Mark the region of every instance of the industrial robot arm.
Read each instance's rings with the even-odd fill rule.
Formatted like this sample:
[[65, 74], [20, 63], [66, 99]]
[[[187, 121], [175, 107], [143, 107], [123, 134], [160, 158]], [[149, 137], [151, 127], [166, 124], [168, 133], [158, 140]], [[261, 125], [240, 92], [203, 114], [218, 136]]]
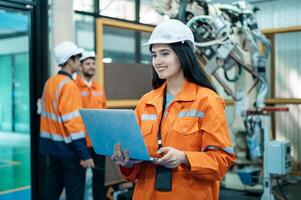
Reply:
[[[253, 76], [253, 83], [248, 91], [248, 93], [256, 87], [256, 99], [254, 103], [256, 109], [263, 109], [265, 105], [264, 102], [267, 92], [266, 70], [265, 69], [271, 46], [268, 40], [259, 30], [255, 19], [254, 14], [257, 9], [244, 1], [235, 2], [231, 5], [223, 4], [210, 4], [204, 0], [153, 0], [153, 7], [161, 14], [167, 15], [171, 18], [178, 18], [187, 24], [193, 32], [195, 37], [198, 57], [205, 67], [205, 70], [216, 79], [219, 84], [224, 88], [225, 92], [229, 95], [237, 102], [241, 97], [237, 95], [221, 77], [217, 72], [221, 68], [224, 72], [225, 79], [230, 82], [236, 82], [240, 77], [242, 69]], [[230, 70], [237, 72], [233, 79], [228, 76]]]

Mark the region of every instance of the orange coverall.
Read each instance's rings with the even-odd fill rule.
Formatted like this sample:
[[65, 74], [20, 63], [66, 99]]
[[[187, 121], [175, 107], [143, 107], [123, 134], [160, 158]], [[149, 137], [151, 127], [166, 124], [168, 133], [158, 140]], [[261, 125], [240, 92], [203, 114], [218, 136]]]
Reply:
[[[79, 88], [83, 104], [83, 108], [98, 108], [96, 109], [106, 108], [106, 98], [104, 90], [101, 86], [94, 81], [92, 81], [92, 83], [91, 87], [88, 87], [85, 83], [80, 75], [77, 75], [75, 82]], [[88, 134], [86, 134], [86, 138], [87, 144], [88, 147], [92, 147], [92, 144]]]
[[79, 91], [76, 85], [70, 77], [62, 74], [57, 74], [47, 80], [44, 88], [41, 107], [42, 107], [40, 127], [40, 149], [41, 153], [47, 154], [59, 157], [78, 155], [83, 160], [91, 158], [90, 154], [86, 146], [85, 135], [85, 128], [79, 113], [79, 109], [82, 108], [82, 104]]
[[[132, 168], [128, 168], [120, 167], [121, 172], [126, 179], [131, 180], [137, 180], [133, 197], [134, 200], [138, 199], [149, 200], [171, 200], [175, 199], [184, 200], [218, 200], [220, 183], [227, 171], [235, 160], [235, 156], [231, 144], [224, 111], [224, 102], [218, 95], [211, 90], [186, 81], [181, 90], [175, 97], [171, 104], [166, 108], [161, 127], [162, 143], [164, 147], [172, 147], [182, 151], [186, 154], [189, 165], [181, 165], [173, 169], [172, 174], [172, 191], [168, 192], [155, 191], [155, 174], [156, 166], [150, 162], [145, 162], [137, 164]], [[159, 88], [151, 91], [143, 96], [138, 103], [136, 110], [137, 119], [150, 155], [154, 157], [158, 148], [158, 139], [157, 137], [162, 109], [163, 97], [166, 85], [166, 83]]]

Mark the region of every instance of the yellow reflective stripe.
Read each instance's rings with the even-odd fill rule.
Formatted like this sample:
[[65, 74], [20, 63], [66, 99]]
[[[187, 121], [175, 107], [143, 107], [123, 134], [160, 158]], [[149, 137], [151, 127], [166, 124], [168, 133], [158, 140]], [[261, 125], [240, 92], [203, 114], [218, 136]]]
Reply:
[[85, 137], [85, 133], [82, 131], [70, 133], [70, 136], [66, 136], [66, 137], [60, 135], [56, 133], [50, 133], [43, 131], [40, 132], [40, 137], [45, 139], [49, 139], [55, 141], [61, 142], [70, 143], [75, 140], [82, 139], [86, 138]]
[[55, 94], [55, 97], [53, 101], [53, 106], [54, 110], [56, 110], [56, 106], [57, 102], [56, 102], [58, 98], [62, 88], [63, 88], [64, 85], [70, 81], [72, 80], [69, 78], [65, 78], [67, 79], [62, 80], [59, 84]]
[[178, 117], [195, 117], [202, 118], [204, 117], [204, 113], [200, 111], [196, 110], [189, 110], [185, 111], [181, 111], [178, 115]]

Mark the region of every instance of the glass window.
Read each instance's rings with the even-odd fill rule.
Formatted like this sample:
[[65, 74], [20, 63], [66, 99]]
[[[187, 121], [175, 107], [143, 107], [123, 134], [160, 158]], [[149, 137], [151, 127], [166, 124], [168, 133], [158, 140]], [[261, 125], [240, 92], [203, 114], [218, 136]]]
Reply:
[[140, 7], [139, 22], [142, 23], [147, 24], [151, 24], [155, 25], [162, 21], [169, 18], [168, 16], [164, 16], [159, 14], [152, 6], [152, 0], [140, 0]]
[[74, 0], [73, 3], [73, 8], [74, 10], [83, 11], [90, 12], [94, 12], [94, 0]]
[[94, 39], [95, 35], [94, 30], [94, 17], [80, 14], [75, 14], [75, 36], [77, 45], [81, 47], [82, 48], [89, 50], [93, 50], [95, 49], [94, 44]]
[[136, 63], [135, 56], [135, 31], [131, 30], [127, 30], [125, 29], [108, 26], [104, 26], [103, 47], [103, 62], [105, 63], [118, 62], [132, 63]]
[[32, 2], [37, 0], [15, 0], [15, 1], [19, 2], [23, 2], [21, 3], [26, 2]]
[[[301, 58], [300, 56], [301, 52], [301, 32], [289, 32], [287, 33], [283, 33], [275, 34], [275, 42], [274, 40], [275, 48], [275, 56], [274, 54], [275, 64], [274, 68], [275, 70], [275, 98], [301, 98], [300, 88], [301, 80], [301, 64], [300, 66]], [[285, 140], [291, 142], [293, 160], [300, 161], [301, 155], [301, 149], [300, 147], [301, 135], [297, 133], [301, 133], [301, 128], [300, 124], [301, 118], [301, 105], [280, 105], [289, 108], [289, 112], [276, 112], [275, 114], [276, 136], [277, 140]], [[298, 162], [293, 162], [293, 169], [298, 169]]]
[[[0, 152], [0, 193], [4, 191], [11, 190], [22, 187], [29, 187], [30, 183], [30, 103], [30, 89], [29, 85], [30, 81], [29, 72], [29, 51], [30, 13], [10, 10], [11, 11], [0, 9], [0, 72], [2, 76], [0, 80]], [[21, 197], [25, 199], [29, 199], [30, 192]]]
[[[11, 56], [7, 55], [1, 55], [0, 58], [0, 73], [2, 74], [6, 74], [6, 76], [3, 76], [0, 80], [0, 96], [3, 97], [8, 95], [6, 94], [12, 94], [12, 86], [13, 80], [11, 75], [12, 73], [12, 68], [7, 66], [12, 66], [12, 60]], [[1, 98], [0, 101], [0, 130], [3, 131], [8, 131], [12, 130], [12, 110], [11, 112], [12, 106], [12, 98]]]
[[135, 0], [120, 0], [116, 1], [112, 0], [100, 0], [99, 3], [100, 14], [104, 16], [105, 16], [122, 19], [134, 21], [135, 19]]
[[300, 88], [301, 80], [301, 64], [300, 66], [301, 58], [300, 56], [301, 52], [301, 32], [291, 32], [289, 33], [283, 33], [275, 35], [275, 90], [275, 96], [278, 98], [301, 98]]
[[30, 96], [28, 95], [30, 94], [29, 89], [29, 69], [25, 70], [24, 69], [25, 66], [29, 66], [29, 58], [28, 53], [22, 53], [20, 54], [16, 54], [14, 58], [15, 69], [14, 78], [14, 104], [15, 108], [14, 115], [14, 126], [15, 131], [20, 132], [29, 132], [30, 128], [29, 126], [30, 122], [29, 115], [24, 115], [24, 113], [30, 113], [29, 100]]
[[148, 40], [151, 34], [150, 32], [141, 32], [141, 39], [140, 43], [141, 49], [141, 63], [150, 64], [151, 64], [152, 58], [151, 60], [151, 55], [149, 50], [149, 46], [143, 46], [143, 44], [145, 44]]
[[[29, 70], [24, 68], [29, 66], [28, 53], [20, 53], [16, 54], [0, 55], [0, 74], [7, 74], [0, 80], [0, 87], [1, 89], [0, 96], [4, 97], [6, 96], [8, 98], [1, 98], [0, 103], [0, 130], [6, 131], [29, 132], [30, 127], [29, 127]], [[27, 113], [27, 115], [23, 113]]]

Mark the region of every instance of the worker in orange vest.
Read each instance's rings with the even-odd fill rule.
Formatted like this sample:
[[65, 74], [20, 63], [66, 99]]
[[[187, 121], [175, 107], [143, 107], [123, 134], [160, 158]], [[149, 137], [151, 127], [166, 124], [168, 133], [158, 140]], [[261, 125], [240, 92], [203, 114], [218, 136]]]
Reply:
[[82, 107], [81, 96], [78, 88], [72, 79], [71, 75], [79, 69], [82, 50], [77, 47], [73, 42], [66, 41], [57, 45], [54, 49], [55, 57], [58, 64], [61, 69], [57, 74], [48, 79], [45, 84], [41, 101], [40, 139], [40, 153], [46, 157], [45, 176], [44, 199], [49, 200], [58, 200], [64, 187], [66, 192], [66, 198], [70, 200], [83, 200], [84, 196], [85, 180], [85, 168], [94, 167], [94, 163], [88, 150], [86, 145], [85, 134], [85, 128], [80, 116], [79, 111]]
[[[75, 80], [76, 83], [80, 91], [81, 96], [84, 108], [96, 108], [100, 109], [102, 108], [106, 108], [106, 98], [104, 90], [93, 78], [95, 76], [96, 70], [95, 65], [96, 57], [94, 52], [84, 51], [82, 56], [80, 59], [81, 64], [80, 68], [80, 72]], [[94, 163], [97, 168], [92, 169], [93, 175], [92, 181], [93, 197], [94, 200], [100, 200], [105, 199], [105, 188], [104, 184], [105, 176], [104, 170], [99, 170], [105, 168], [105, 156], [96, 154], [92, 146], [92, 143], [87, 133], [86, 138], [88, 148], [93, 159]]]
[[138, 103], [135, 111], [140, 128], [150, 155], [159, 159], [151, 162], [145, 162], [129, 160], [129, 152], [122, 149], [120, 145], [116, 144], [112, 158], [120, 167], [122, 175], [129, 180], [137, 180], [134, 192], [133, 199], [156, 200], [218, 200], [220, 183], [224, 176], [235, 160], [235, 155], [231, 143], [224, 110], [225, 103], [216, 92], [205, 73], [199, 65], [194, 51], [195, 45], [193, 33], [186, 25], [174, 18], [160, 23], [153, 31], [147, 44], [150, 48], [154, 73], [153, 74], [153, 90], [144, 95]]

